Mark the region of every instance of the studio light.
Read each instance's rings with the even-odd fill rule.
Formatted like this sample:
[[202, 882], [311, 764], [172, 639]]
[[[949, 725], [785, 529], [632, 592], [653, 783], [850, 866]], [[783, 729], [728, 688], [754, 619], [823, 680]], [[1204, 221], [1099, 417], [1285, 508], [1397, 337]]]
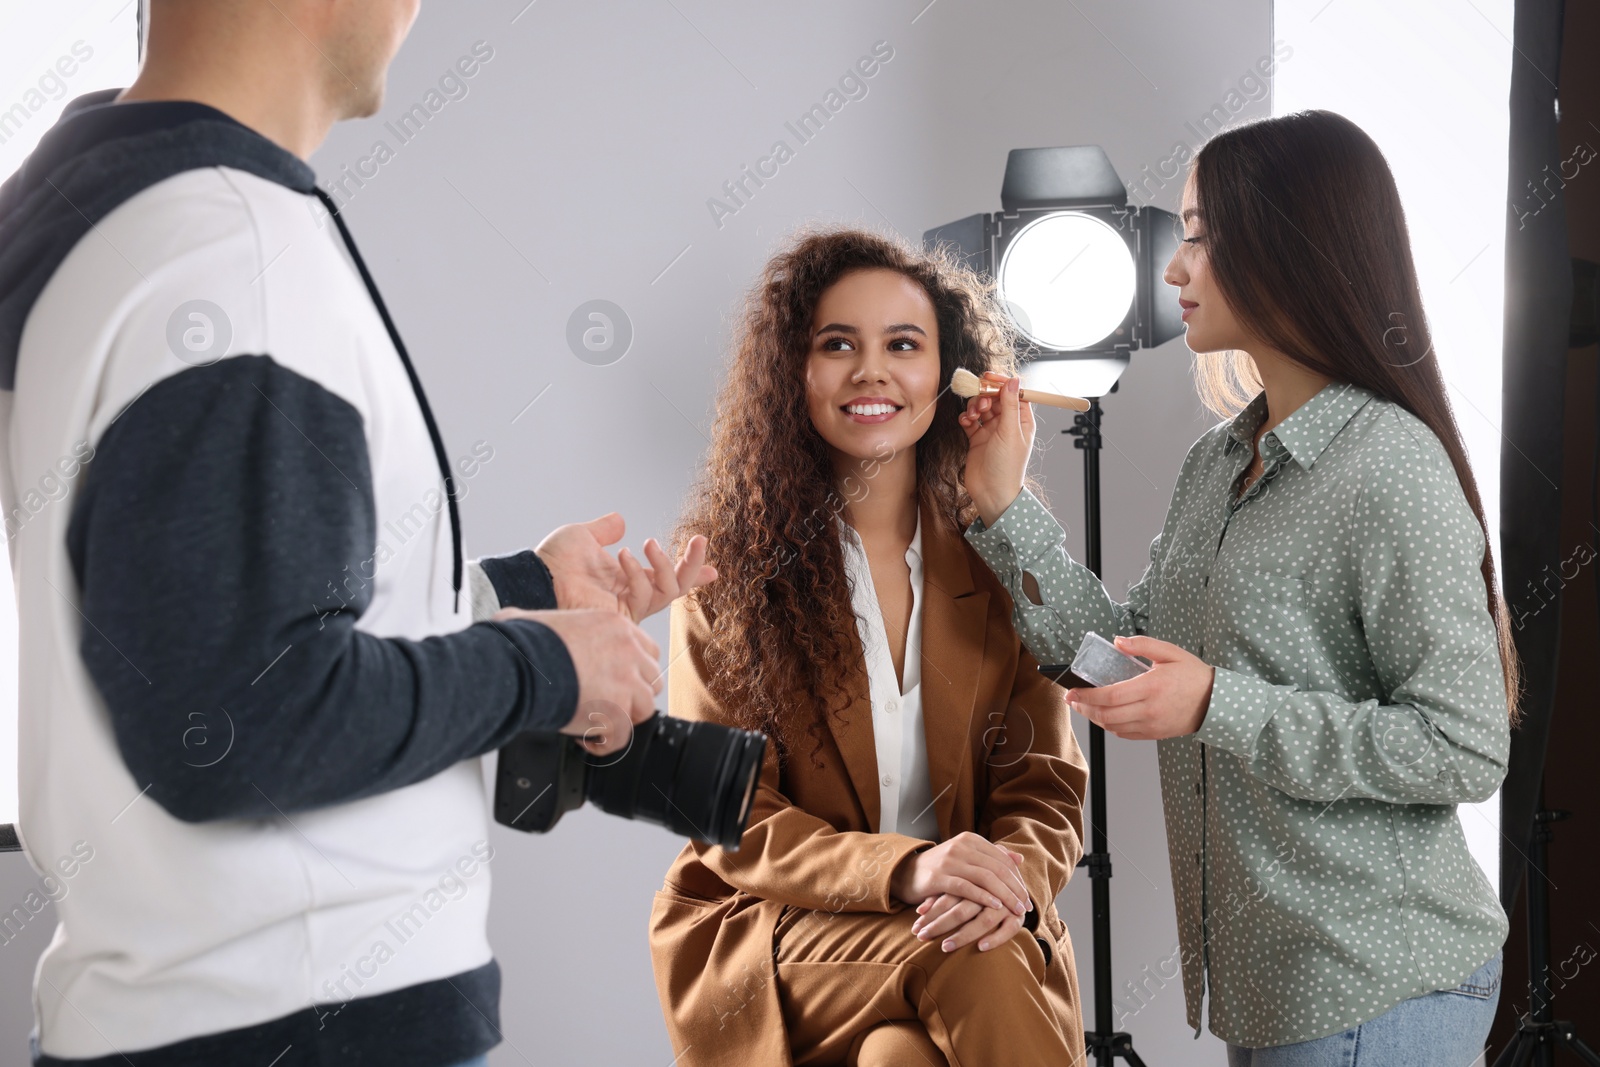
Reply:
[[1000, 297], [1020, 334], [1025, 385], [1043, 390], [1096, 398], [1111, 392], [1135, 349], [1161, 344], [1183, 333], [1180, 308], [1161, 275], [1180, 238], [1178, 218], [1154, 207], [1129, 208], [1125, 186], [1099, 146], [1068, 146], [1011, 150], [1001, 190], [1001, 212], [975, 215], [930, 230], [923, 236], [926, 246], [952, 245], [976, 271], [995, 279]]
[[1099, 218], [1076, 212], [1049, 213], [1028, 223], [1007, 247], [998, 274], [1000, 291], [1028, 340], [1041, 347], [1065, 351], [1088, 348], [1117, 332], [1132, 309], [1136, 288], [1134, 261], [1116, 230]]

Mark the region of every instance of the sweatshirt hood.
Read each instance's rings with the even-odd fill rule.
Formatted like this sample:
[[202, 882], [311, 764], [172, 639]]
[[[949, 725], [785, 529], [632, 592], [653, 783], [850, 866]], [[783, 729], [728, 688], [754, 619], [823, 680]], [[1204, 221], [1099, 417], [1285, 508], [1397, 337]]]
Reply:
[[108, 89], [75, 98], [25, 162], [0, 188], [0, 390], [13, 390], [19, 346], [25, 323], [40, 293], [76, 243], [117, 207], [146, 188], [186, 170], [222, 166], [245, 171], [308, 195], [315, 191], [315, 172], [296, 156], [217, 109], [191, 101], [155, 101], [113, 102], [122, 90]]

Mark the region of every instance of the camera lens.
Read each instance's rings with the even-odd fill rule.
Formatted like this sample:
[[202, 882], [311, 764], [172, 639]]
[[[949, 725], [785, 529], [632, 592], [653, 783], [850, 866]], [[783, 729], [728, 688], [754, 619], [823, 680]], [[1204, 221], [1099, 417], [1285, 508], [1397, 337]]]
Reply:
[[748, 819], [750, 803], [766, 741], [764, 735], [710, 723], [676, 719], [658, 714], [635, 727], [632, 742], [620, 758], [588, 756], [589, 769], [585, 792], [589, 800], [607, 813], [659, 824], [675, 832], [724, 847], [736, 848]]
[[495, 802], [496, 821], [527, 831], [548, 831], [564, 812], [580, 806], [586, 799], [611, 815], [654, 823], [686, 836], [735, 851], [747, 825], [767, 740], [763, 734], [711, 723], [676, 719], [658, 714], [635, 726], [628, 748], [606, 756], [590, 755], [575, 739], [556, 734], [522, 734], [501, 750]]

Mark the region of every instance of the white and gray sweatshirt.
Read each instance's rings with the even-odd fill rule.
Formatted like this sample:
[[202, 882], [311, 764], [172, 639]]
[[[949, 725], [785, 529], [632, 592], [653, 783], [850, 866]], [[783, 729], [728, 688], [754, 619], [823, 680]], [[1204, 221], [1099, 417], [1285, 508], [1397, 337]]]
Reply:
[[215, 109], [187, 102], [112, 103], [112, 91], [79, 98], [0, 193], [0, 493], [20, 612], [20, 837], [40, 873], [74, 871], [35, 981], [35, 1063], [443, 1066], [480, 1054], [498, 1041], [499, 973], [486, 939], [490, 857], [481, 757], [524, 730], [555, 730], [573, 716], [578, 686], [570, 657], [554, 631], [532, 621], [477, 622], [499, 606], [554, 607], [550, 574], [532, 551], [463, 566], [453, 473], [423, 392], [382, 300], [334, 208], [303, 161]]

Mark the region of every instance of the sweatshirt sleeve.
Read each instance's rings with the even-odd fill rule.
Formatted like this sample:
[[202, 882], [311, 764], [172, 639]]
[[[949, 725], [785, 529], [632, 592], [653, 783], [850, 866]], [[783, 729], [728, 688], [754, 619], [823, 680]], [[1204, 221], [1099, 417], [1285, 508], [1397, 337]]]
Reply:
[[[256, 817], [340, 803], [401, 788], [500, 746], [521, 730], [555, 730], [571, 719], [578, 684], [570, 656], [555, 632], [531, 620], [475, 623], [462, 631], [415, 640], [373, 636], [355, 625], [370, 605], [372, 582], [346, 579], [375, 571], [377, 529], [363, 418], [347, 401], [265, 356], [235, 356], [162, 379], [135, 399], [101, 435], [72, 514], [67, 537], [83, 618], [80, 653], [105, 703], [124, 762], [157, 802], [185, 822]], [[537, 558], [512, 566], [507, 590], [537, 585]]]
[[558, 607], [551, 573], [537, 554], [530, 549], [510, 555], [480, 558], [467, 563], [467, 574], [474, 622], [488, 620], [502, 608], [512, 607], [527, 610], [550, 610]]

